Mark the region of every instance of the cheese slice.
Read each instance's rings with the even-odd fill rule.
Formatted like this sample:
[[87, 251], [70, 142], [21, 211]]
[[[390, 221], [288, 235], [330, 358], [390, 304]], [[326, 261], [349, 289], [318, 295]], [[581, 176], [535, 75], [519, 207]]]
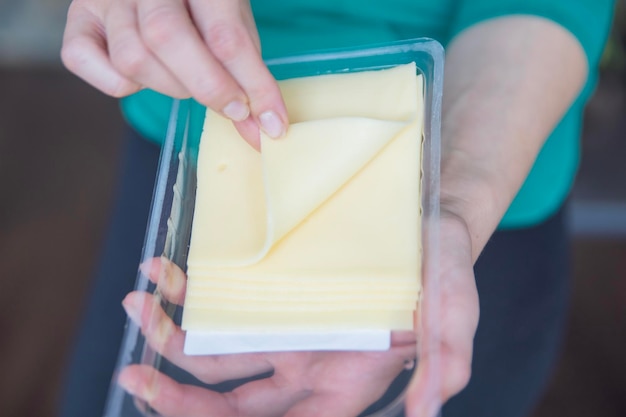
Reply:
[[[265, 331], [299, 332], [304, 330], [308, 331], [369, 330], [389, 330], [389, 323], [393, 323], [400, 330], [411, 330], [415, 327], [413, 321], [414, 315], [413, 310], [371, 310], [304, 312], [290, 311], [250, 311], [215, 309], [208, 308], [194, 310], [194, 315], [187, 316], [185, 328], [190, 331], [224, 331], [255, 332], [261, 329]], [[367, 327], [363, 326], [363, 321], [367, 322]]]
[[214, 297], [240, 299], [256, 299], [295, 300], [305, 301], [308, 299], [314, 299], [318, 298], [331, 300], [336, 299], [374, 299], [378, 300], [389, 299], [403, 300], [408, 298], [415, 299], [415, 290], [412, 291], [382, 288], [381, 290], [373, 291], [365, 291], [353, 286], [349, 286], [341, 288], [327, 288], [304, 291], [297, 289], [285, 289], [279, 286], [274, 286], [268, 289], [262, 286], [251, 288], [244, 286], [235, 287], [226, 289], [222, 288], [194, 290], [187, 293], [187, 301], [194, 297], [199, 298]]
[[236, 298], [210, 297], [193, 297], [186, 299], [186, 307], [193, 309], [234, 309], [240, 311], [322, 311], [365, 310], [412, 310], [417, 306], [414, 297], [407, 296], [392, 298], [380, 299], [373, 297], [360, 299], [349, 297], [319, 297], [315, 298], [305, 297], [289, 299], [278, 297], [257, 298], [253, 299], [244, 297]]
[[423, 117], [422, 82], [413, 63], [386, 70], [309, 77], [281, 82], [280, 86], [289, 112], [291, 124], [285, 138], [276, 141], [262, 135], [260, 154], [241, 139], [230, 121], [208, 110], [198, 159], [198, 185], [192, 235], [188, 260], [188, 286], [183, 318], [183, 329], [195, 332], [228, 331], [251, 332], [270, 329], [284, 332], [310, 330], [405, 330], [413, 328], [413, 318], [420, 291], [420, 169]]

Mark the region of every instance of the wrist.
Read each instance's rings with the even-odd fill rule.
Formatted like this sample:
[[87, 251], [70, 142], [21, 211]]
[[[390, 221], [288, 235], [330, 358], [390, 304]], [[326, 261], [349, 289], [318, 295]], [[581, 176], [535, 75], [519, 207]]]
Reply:
[[442, 217], [452, 217], [462, 222], [467, 229], [470, 237], [472, 253], [472, 261], [475, 262], [506, 211], [513, 197], [508, 197], [506, 192], [494, 185], [493, 181], [485, 177], [485, 173], [471, 172], [466, 172], [462, 175], [456, 175], [442, 176], [440, 201]]

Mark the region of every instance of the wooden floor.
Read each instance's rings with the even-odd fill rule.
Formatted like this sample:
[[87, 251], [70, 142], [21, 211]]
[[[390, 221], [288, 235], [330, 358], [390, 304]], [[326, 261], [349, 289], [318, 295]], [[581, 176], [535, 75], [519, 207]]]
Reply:
[[[114, 187], [122, 124], [116, 101], [101, 95], [61, 70], [0, 70], [0, 266], [0, 414], [4, 417], [52, 417], [61, 374], [68, 355], [73, 333], [80, 317], [83, 299], [101, 240]], [[551, 386], [534, 417], [626, 416], [626, 305], [626, 237], [611, 239], [580, 237], [575, 242], [573, 302], [567, 340]], [[618, 134], [623, 140], [621, 145], [605, 144], [613, 160], [626, 159], [626, 128]], [[609, 177], [611, 190], [626, 190], [623, 179]], [[600, 125], [607, 126], [604, 113], [600, 111]], [[602, 156], [596, 164], [604, 165]]]

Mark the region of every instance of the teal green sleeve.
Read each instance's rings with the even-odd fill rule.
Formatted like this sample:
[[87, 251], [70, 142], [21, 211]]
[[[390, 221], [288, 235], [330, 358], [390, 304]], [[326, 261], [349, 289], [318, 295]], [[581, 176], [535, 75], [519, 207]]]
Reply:
[[575, 36], [582, 46], [587, 55], [590, 67], [595, 68], [599, 61], [603, 51], [614, 8], [614, 0], [463, 0], [458, 3], [457, 9], [451, 28], [451, 38], [465, 29], [481, 21], [506, 15], [530, 15], [542, 17], [561, 25]]
[[[445, 45], [463, 30], [477, 23], [497, 17], [515, 15], [534, 15], [553, 21], [572, 33], [585, 51], [589, 65], [589, 77], [583, 91], [548, 139], [527, 179], [501, 223], [501, 228], [518, 228], [537, 224], [558, 210], [567, 196], [577, 169], [579, 157], [579, 134], [584, 107], [593, 90], [597, 77], [597, 68], [609, 30], [615, 0], [381, 0], [365, 3], [361, 0], [252, 0], [266, 56], [278, 56], [338, 46], [351, 46], [425, 36], [433, 37]], [[122, 110], [129, 123], [143, 136], [157, 143], [164, 139], [172, 100], [153, 91], [145, 90], [122, 100]]]
[[586, 84], [578, 98], [560, 122], [547, 140], [525, 182], [501, 222], [499, 229], [521, 228], [538, 224], [557, 211], [566, 199], [574, 180], [579, 160], [579, 146], [581, 122], [585, 105], [594, 90], [597, 79], [597, 69], [609, 31], [614, 7], [614, 0], [460, 0], [450, 27], [449, 39], [453, 40], [456, 35], [475, 24], [498, 17], [516, 15], [533, 15], [550, 20], [566, 29], [577, 39], [584, 51], [588, 60], [589, 74]]

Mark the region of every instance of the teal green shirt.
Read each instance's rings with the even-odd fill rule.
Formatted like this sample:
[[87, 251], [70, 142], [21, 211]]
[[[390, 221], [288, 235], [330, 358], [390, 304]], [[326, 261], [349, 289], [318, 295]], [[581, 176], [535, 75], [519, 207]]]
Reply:
[[[524, 227], [539, 223], [558, 210], [569, 193], [579, 161], [579, 144], [583, 109], [597, 81], [597, 68], [608, 33], [614, 4], [612, 0], [388, 0], [253, 0], [252, 5], [262, 43], [264, 59], [303, 53], [314, 50], [363, 45], [420, 37], [428, 37], [438, 40], [444, 47], [461, 31], [481, 21], [505, 15], [533, 15], [552, 20], [571, 32], [579, 41], [587, 55], [590, 72], [584, 90], [552, 133], [539, 155], [528, 177], [502, 221], [501, 228]], [[158, 142], [163, 141], [172, 100], [152, 91], [143, 91], [122, 100], [122, 110], [129, 123], [146, 138]]]

